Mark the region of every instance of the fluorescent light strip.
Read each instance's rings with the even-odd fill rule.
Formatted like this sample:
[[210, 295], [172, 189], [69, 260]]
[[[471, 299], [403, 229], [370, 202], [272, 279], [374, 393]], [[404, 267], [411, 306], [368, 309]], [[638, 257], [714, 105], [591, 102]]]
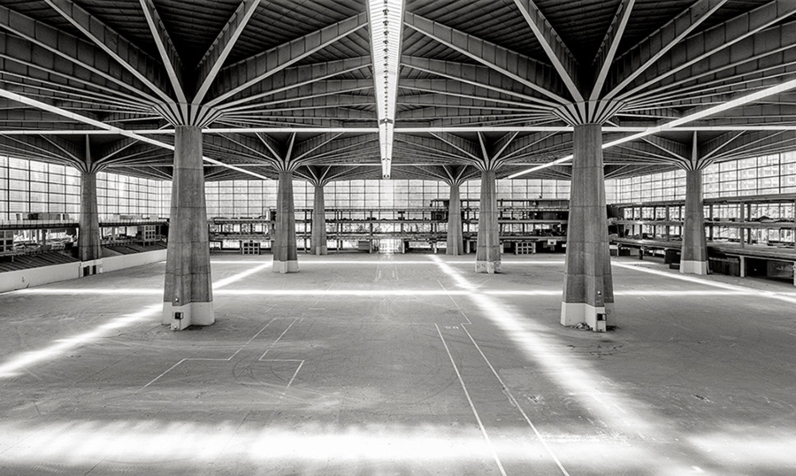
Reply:
[[390, 178], [390, 173], [394, 133], [397, 92], [398, 74], [400, 59], [404, 4], [403, 0], [369, 0], [368, 5], [370, 24], [371, 43], [379, 134], [383, 178]]

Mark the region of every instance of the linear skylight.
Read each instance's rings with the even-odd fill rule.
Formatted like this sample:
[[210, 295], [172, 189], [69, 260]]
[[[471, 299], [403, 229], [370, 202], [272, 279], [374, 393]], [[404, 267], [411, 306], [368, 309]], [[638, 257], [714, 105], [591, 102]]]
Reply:
[[383, 178], [389, 178], [391, 165], [394, 131], [399, 62], [400, 58], [404, 4], [403, 0], [368, 0], [372, 55], [377, 111]]

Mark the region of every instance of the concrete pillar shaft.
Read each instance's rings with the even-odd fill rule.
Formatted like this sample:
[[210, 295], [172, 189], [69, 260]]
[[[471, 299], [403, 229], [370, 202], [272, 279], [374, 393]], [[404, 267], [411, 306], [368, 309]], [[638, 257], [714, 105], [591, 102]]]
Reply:
[[680, 269], [680, 273], [703, 275], [708, 273], [708, 262], [704, 218], [702, 170], [686, 170], [686, 194], [684, 212], [683, 238], [682, 243]]
[[[561, 314], [561, 325], [573, 325], [586, 321], [594, 330], [603, 330], [614, 317], [612, 313], [614, 300], [608, 240], [602, 147], [601, 124], [585, 124], [574, 127], [574, 151], [566, 256], [566, 271], [564, 283], [564, 296]], [[598, 316], [607, 320], [598, 322]]]
[[324, 188], [322, 183], [314, 186], [314, 203], [312, 217], [312, 223], [311, 246], [313, 254], [320, 255], [328, 255], [327, 242], [326, 223], [325, 218], [325, 205]]
[[212, 286], [205, 196], [201, 128], [193, 126], [177, 126], [175, 136], [174, 169], [172, 187], [164, 297], [163, 323], [171, 325], [177, 331], [190, 325], [208, 325], [214, 323]]
[[101, 259], [102, 255], [98, 212], [97, 189], [97, 181], [96, 172], [83, 172], [81, 176], [81, 208], [79, 220], [79, 238], [78, 242], [79, 258], [82, 261], [91, 261]]
[[496, 178], [494, 169], [482, 171], [480, 201], [480, 209], [479, 213], [475, 272], [492, 273], [500, 272], [501, 262], [499, 236], [499, 231], [496, 190]]
[[275, 231], [275, 238], [273, 252], [273, 271], [281, 273], [297, 272], [298, 268], [295, 223], [295, 215], [293, 193], [292, 172], [283, 169], [279, 174], [277, 202], [277, 211]]
[[454, 182], [450, 185], [450, 189], [448, 213], [446, 255], [461, 255], [463, 240], [461, 212], [460, 189], [460, 185]]

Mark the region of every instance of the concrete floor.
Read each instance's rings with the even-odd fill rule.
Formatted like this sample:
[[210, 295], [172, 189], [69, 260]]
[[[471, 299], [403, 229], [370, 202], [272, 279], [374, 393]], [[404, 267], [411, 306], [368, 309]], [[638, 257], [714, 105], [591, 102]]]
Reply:
[[300, 255], [300, 273], [283, 275], [270, 272], [271, 256], [213, 255], [217, 324], [176, 333], [159, 324], [164, 263], [0, 295], [0, 474], [339, 475], [546, 475], [795, 474], [796, 464], [796, 289], [787, 283], [714, 276], [686, 279], [659, 263], [621, 258], [613, 262], [619, 328], [603, 335], [558, 325], [563, 269], [563, 255], [505, 256], [502, 275], [474, 274], [474, 256], [341, 254], [318, 257]]

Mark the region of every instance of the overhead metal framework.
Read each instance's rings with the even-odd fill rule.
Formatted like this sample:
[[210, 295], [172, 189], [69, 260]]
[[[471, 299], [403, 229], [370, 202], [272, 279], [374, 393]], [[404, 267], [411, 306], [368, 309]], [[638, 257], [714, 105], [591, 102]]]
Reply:
[[[77, 166], [68, 144], [80, 146], [87, 140], [113, 153], [105, 163], [131, 174], [169, 178], [175, 125], [193, 125], [203, 128], [208, 179], [276, 176], [275, 154], [291, 145], [303, 147], [295, 176], [313, 177], [312, 170], [332, 170], [331, 179], [449, 177], [438, 168], [475, 167], [487, 151], [500, 177], [567, 177], [574, 124], [602, 122], [606, 172], [616, 178], [686, 167], [670, 151], [693, 146], [694, 136], [713, 162], [796, 148], [796, 37], [796, 3], [790, 0], [579, 0], [316, 0], [307, 3], [290, 0], [116, 0], [0, 0], [0, 154]], [[60, 148], [42, 145], [59, 140]]]

